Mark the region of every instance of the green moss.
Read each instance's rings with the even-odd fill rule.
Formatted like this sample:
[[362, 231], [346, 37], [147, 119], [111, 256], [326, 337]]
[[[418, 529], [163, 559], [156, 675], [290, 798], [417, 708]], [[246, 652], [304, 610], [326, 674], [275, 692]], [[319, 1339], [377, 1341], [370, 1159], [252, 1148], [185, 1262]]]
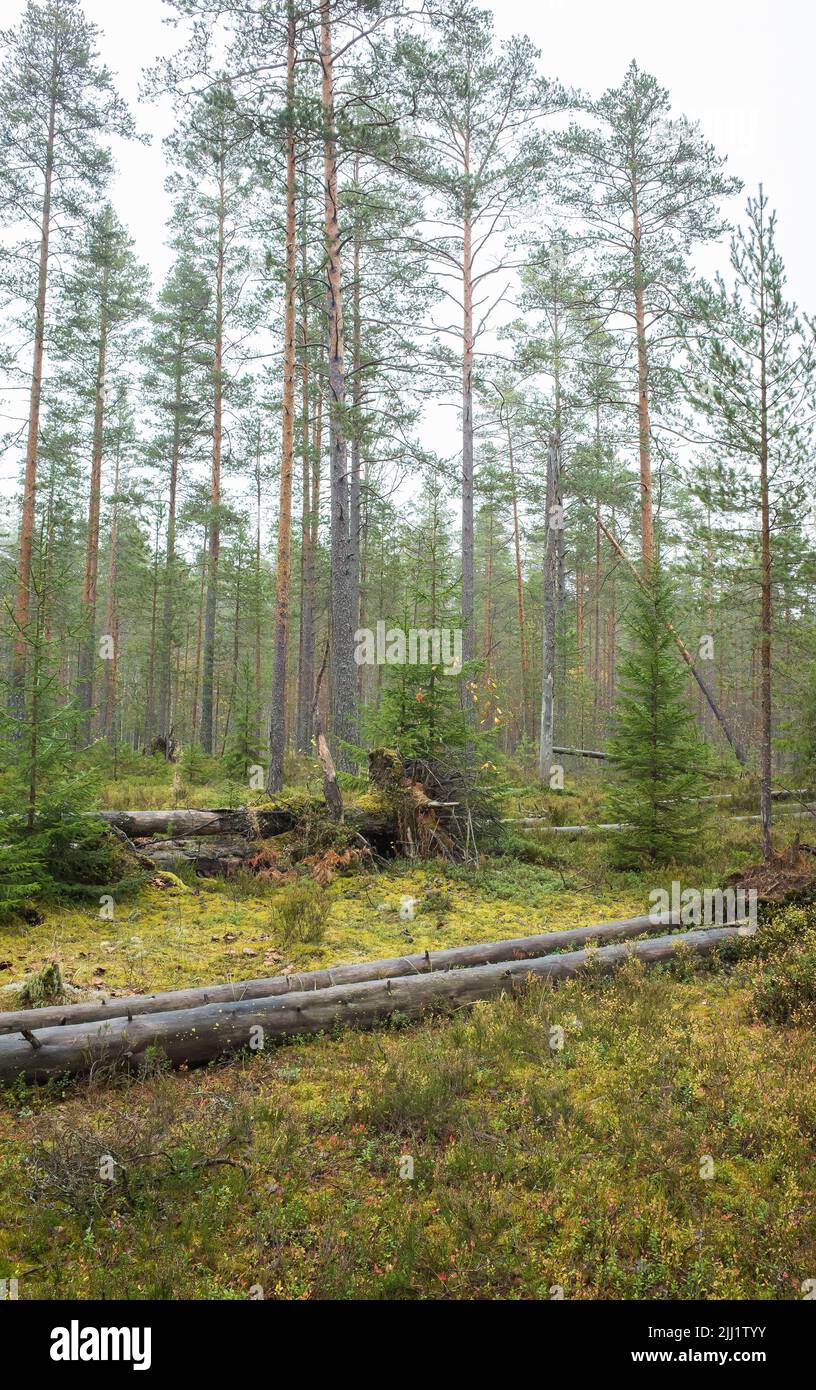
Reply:
[[356, 810], [372, 816], [385, 815], [389, 812], [388, 798], [383, 792], [374, 790], [356, 794], [353, 799], [353, 804]]
[[[537, 985], [523, 995], [409, 1028], [318, 1039], [222, 1067], [105, 1088], [77, 1089], [61, 1107], [35, 1093], [17, 1093], [0, 1110], [0, 1278], [27, 1270], [20, 1297], [243, 1297], [259, 1282], [268, 1298], [548, 1298], [555, 1284], [571, 1299], [799, 1298], [816, 1256], [815, 1234], [806, 1216], [816, 1198], [812, 1150], [816, 1107], [810, 1034], [758, 1027], [749, 1019], [743, 985], [722, 973], [681, 977], [673, 970], [646, 972], [635, 961], [610, 981], [575, 981], [556, 991]], [[66, 1153], [106, 1150], [125, 1133], [148, 1134], [170, 1159], [111, 1192], [89, 1213], [63, 1171], [33, 1206], [25, 1190], [47, 1117], [46, 1139]], [[203, 1169], [194, 1165], [218, 1151], [240, 1167]], [[715, 1161], [711, 1180], [699, 1177], [703, 1154]], [[563, 1030], [564, 1048], [549, 1046], [555, 1026]], [[413, 1177], [399, 1176], [405, 1157], [413, 1162]]]
[[189, 891], [189, 887], [178, 875], [168, 871], [163, 870], [156, 873], [154, 877], [154, 882], [157, 886], [185, 893]]
[[[646, 971], [634, 960], [612, 978], [587, 977], [408, 1026], [313, 1039], [204, 1069], [133, 1082], [10, 1090], [0, 1100], [0, 1278], [21, 1275], [21, 1298], [244, 1298], [259, 1283], [268, 1298], [549, 1298], [554, 1285], [572, 1299], [797, 1299], [814, 1268], [816, 1087], [810, 1030], [756, 1022], [751, 987], [769, 958], [812, 929], [811, 915], [792, 915], [748, 942], [736, 967], [709, 962]], [[106, 921], [78, 909], [2, 935], [3, 977], [17, 978], [58, 955], [67, 979], [87, 990], [166, 987], [276, 972], [290, 961], [302, 968], [624, 917], [647, 907], [652, 880], [601, 872], [598, 843], [575, 845], [568, 870], [488, 859], [476, 873], [438, 864], [396, 864], [390, 872], [337, 879], [326, 890], [331, 906], [323, 942], [276, 950], [269, 919], [276, 898], [238, 898], [227, 882], [204, 881], [185, 894], [150, 887]], [[89, 1213], [80, 1178], [71, 1186], [71, 1154], [106, 1151], [129, 1135], [168, 1157], [103, 1195]], [[739, 827], [710, 862], [684, 874], [684, 882], [710, 882], [736, 866], [750, 844]], [[30, 1201], [32, 1167], [43, 1141], [54, 1145], [68, 1169]], [[442, 922], [424, 912], [405, 922], [397, 910], [404, 896], [421, 903], [435, 893], [451, 900]], [[704, 1154], [715, 1161], [711, 1180], [699, 1176]], [[201, 1166], [217, 1153], [237, 1166]], [[404, 1158], [413, 1162], [413, 1177], [399, 1176]]]

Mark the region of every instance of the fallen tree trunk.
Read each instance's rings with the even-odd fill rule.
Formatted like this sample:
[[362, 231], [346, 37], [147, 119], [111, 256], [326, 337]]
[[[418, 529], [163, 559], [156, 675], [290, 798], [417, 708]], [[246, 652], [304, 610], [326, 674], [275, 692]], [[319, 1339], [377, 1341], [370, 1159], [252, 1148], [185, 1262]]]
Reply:
[[590, 750], [576, 747], [558, 746], [553, 746], [553, 753], [563, 756], [568, 756], [581, 757], [599, 760], [606, 760], [607, 755], [604, 751], [598, 750]]
[[86, 1024], [9, 1034], [0, 1038], [0, 1084], [9, 1084], [21, 1077], [32, 1083], [68, 1073], [85, 1074], [100, 1067], [134, 1068], [147, 1049], [158, 1049], [174, 1066], [201, 1063], [236, 1050], [298, 1035], [328, 1032], [339, 1026], [368, 1027], [384, 1021], [414, 1019], [431, 1010], [444, 1010], [494, 998], [522, 987], [529, 978], [559, 981], [582, 973], [590, 962], [601, 972], [612, 971], [632, 954], [648, 965], [670, 960], [685, 951], [706, 955], [739, 934], [740, 927], [732, 926], [659, 937], [651, 941], [615, 945], [506, 963], [406, 977], [375, 980], [262, 998]]
[[227, 875], [244, 866], [247, 860], [257, 853], [258, 845], [246, 839], [223, 836], [199, 836], [186, 839], [171, 839], [138, 844], [141, 853], [146, 854], [157, 868], [171, 869], [182, 859], [193, 865], [198, 873], [206, 877]]
[[0, 1012], [0, 1036], [25, 1028], [32, 1030], [204, 1006], [208, 1004], [310, 991], [369, 980], [417, 975], [537, 957], [570, 947], [580, 947], [591, 941], [627, 939], [681, 925], [679, 915], [667, 913], [654, 922], [648, 915], [582, 927], [420, 953], [356, 963], [300, 973], [163, 992], [115, 998], [99, 998], [83, 1003]]
[[[150, 842], [151, 837], [160, 836], [173, 843], [198, 838], [244, 838], [249, 844], [303, 827], [311, 819], [325, 819], [327, 809], [321, 801], [294, 807], [238, 808], [207, 811], [188, 809], [104, 811], [95, 813], [115, 830], [137, 842], [139, 851], [153, 857], [153, 847], [162, 857], [168, 853], [168, 845]], [[350, 830], [358, 833], [376, 850], [388, 856], [394, 853], [399, 831], [396, 819], [388, 810], [367, 812], [350, 806], [343, 817]], [[176, 857], [192, 858], [189, 849], [185, 845]], [[164, 857], [161, 864], [170, 862]]]
[[526, 826], [536, 826], [549, 832], [560, 833], [588, 833], [596, 831], [617, 831], [627, 828], [621, 823], [599, 823], [584, 825], [553, 825], [546, 816], [521, 817], [503, 818], [502, 823]]
[[158, 835], [173, 839], [203, 836], [223, 836], [236, 835], [254, 839], [264, 838], [293, 829], [299, 819], [293, 809], [283, 807], [257, 810], [250, 808], [202, 810], [188, 809], [101, 811], [96, 814], [109, 824], [123, 831], [131, 839], [144, 839]]
[[[577, 834], [589, 834], [599, 832], [618, 832], [630, 828], [624, 823], [593, 823], [581, 825], [554, 825], [544, 816], [521, 817], [505, 818], [503, 823], [537, 827], [548, 833]], [[792, 811], [785, 807], [779, 807], [787, 819], [803, 818], [816, 815], [816, 806], [811, 806], [802, 811]], [[735, 822], [759, 822], [762, 818], [757, 815], [733, 815], [726, 818]], [[695, 800], [705, 800], [708, 798], [699, 798]]]

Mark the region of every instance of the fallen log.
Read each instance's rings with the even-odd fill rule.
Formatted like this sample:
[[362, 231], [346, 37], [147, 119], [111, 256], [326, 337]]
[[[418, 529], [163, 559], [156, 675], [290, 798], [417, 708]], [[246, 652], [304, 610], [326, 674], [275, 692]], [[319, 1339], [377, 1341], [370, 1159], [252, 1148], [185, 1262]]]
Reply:
[[295, 809], [282, 807], [257, 810], [250, 808], [223, 808], [211, 810], [184, 809], [101, 811], [96, 814], [109, 824], [123, 831], [131, 839], [146, 839], [157, 835], [172, 839], [182, 839], [199, 836], [225, 836], [236, 835], [254, 839], [264, 838], [293, 829], [299, 820]]
[[502, 818], [502, 823], [526, 826], [536, 826], [544, 830], [561, 833], [588, 833], [599, 831], [623, 830], [625, 826], [621, 823], [596, 823], [584, 825], [554, 825], [547, 816], [529, 816], [523, 817]]
[[681, 925], [679, 914], [665, 913], [656, 921], [647, 915], [582, 927], [401, 956], [343, 965], [306, 972], [147, 994], [95, 999], [82, 1003], [0, 1012], [0, 1036], [22, 1029], [37, 1029], [204, 1006], [211, 1003], [230, 1002], [296, 992], [304, 992], [370, 980], [417, 975], [530, 958], [589, 943], [631, 938]]
[[558, 755], [565, 756], [581, 757], [598, 760], [606, 760], [607, 756], [606, 752], [599, 750], [592, 750], [575, 747], [565, 746], [553, 746], [553, 753]]
[[406, 977], [371, 980], [284, 995], [146, 1015], [129, 1020], [118, 1018], [76, 1026], [42, 1029], [28, 1040], [19, 1032], [0, 1037], [0, 1084], [10, 1084], [21, 1077], [34, 1083], [68, 1073], [81, 1075], [101, 1067], [134, 1068], [147, 1049], [157, 1049], [175, 1066], [202, 1063], [238, 1049], [301, 1035], [327, 1032], [339, 1026], [368, 1027], [385, 1021], [415, 1019], [430, 1010], [446, 1010], [497, 997], [522, 987], [529, 978], [563, 980], [582, 973], [590, 962], [601, 972], [613, 971], [631, 955], [651, 964], [670, 960], [685, 950], [705, 955], [739, 935], [742, 928], [731, 926], [659, 937], [649, 941], [614, 945], [538, 958]]
[[[326, 807], [320, 800], [300, 806], [225, 808], [206, 811], [187, 809], [103, 811], [94, 813], [115, 829], [139, 843], [139, 850], [153, 858], [154, 845], [161, 857], [168, 853], [167, 845], [157, 845], [151, 837], [159, 836], [174, 843], [195, 838], [244, 838], [249, 844], [298, 829], [311, 818], [320, 819], [326, 817]], [[378, 852], [388, 857], [394, 854], [399, 831], [395, 817], [386, 809], [373, 811], [350, 807], [345, 812], [344, 819], [350, 830], [359, 834]], [[177, 857], [193, 858], [186, 846]], [[171, 861], [162, 857], [162, 866]]]
[[[594, 823], [579, 825], [553, 825], [544, 815], [524, 817], [504, 818], [503, 823], [520, 825], [530, 827], [534, 826], [548, 833], [575, 834], [589, 834], [603, 832], [621, 832], [629, 827], [624, 823]], [[786, 819], [803, 818], [816, 815], [816, 806], [812, 806], [803, 811], [792, 811], [787, 807], [780, 807], [780, 812], [784, 813]], [[759, 822], [762, 818], [757, 815], [732, 815], [725, 818], [734, 822]]]
[[227, 875], [242, 867], [257, 851], [258, 845], [246, 839], [229, 836], [199, 836], [185, 839], [171, 839], [158, 841], [136, 842], [142, 854], [148, 856], [156, 868], [172, 869], [179, 860], [185, 860], [193, 866], [199, 874], [208, 877]]

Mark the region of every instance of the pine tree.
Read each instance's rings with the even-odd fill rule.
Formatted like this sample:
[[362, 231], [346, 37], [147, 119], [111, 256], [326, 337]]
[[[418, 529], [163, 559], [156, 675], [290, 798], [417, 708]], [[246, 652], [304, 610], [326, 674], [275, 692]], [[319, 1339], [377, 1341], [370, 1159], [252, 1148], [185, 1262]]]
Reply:
[[88, 206], [104, 187], [112, 166], [111, 154], [99, 141], [110, 132], [131, 137], [134, 126], [113, 88], [109, 71], [98, 63], [95, 27], [86, 21], [77, 0], [47, 0], [42, 5], [29, 0], [18, 29], [0, 33], [0, 42], [6, 54], [0, 77], [0, 175], [4, 189], [0, 219], [17, 237], [20, 228], [37, 227], [36, 239], [3, 246], [3, 258], [11, 267], [13, 285], [27, 319], [33, 301], [32, 367], [14, 617], [16, 632], [12, 699], [22, 713], [21, 689], [25, 681], [26, 633], [30, 610], [43, 372], [47, 332], [46, 310], [50, 268], [56, 253], [70, 247]]
[[261, 745], [258, 733], [258, 709], [253, 664], [246, 656], [240, 663], [237, 670], [231, 704], [232, 718], [232, 731], [227, 740], [224, 757], [224, 765], [230, 777], [246, 786], [249, 770], [253, 765], [261, 766]]
[[248, 289], [251, 265], [248, 235], [252, 124], [240, 108], [229, 82], [220, 77], [184, 114], [166, 147], [178, 170], [168, 181], [169, 190], [177, 195], [173, 222], [203, 272], [209, 276], [212, 289], [212, 437], [206, 597], [203, 632], [200, 735], [203, 751], [213, 753], [216, 744], [217, 716], [215, 708], [219, 573], [223, 512], [222, 473], [225, 446], [229, 439], [224, 416], [237, 375], [237, 356], [245, 350], [235, 341], [238, 328], [248, 335], [258, 307]]
[[812, 402], [816, 388], [816, 326], [803, 318], [787, 296], [785, 268], [776, 244], [776, 219], [760, 186], [758, 197], [747, 201], [747, 223], [732, 239], [730, 257], [735, 289], [729, 294], [721, 277], [714, 290], [700, 295], [695, 306], [700, 335], [691, 347], [695, 378], [694, 403], [704, 416], [725, 459], [718, 458], [715, 481], [725, 510], [745, 513], [757, 532], [760, 652], [760, 808], [764, 857], [771, 857], [772, 691], [772, 655], [774, 584], [783, 574], [775, 571], [775, 550], [795, 516], [805, 516], [810, 492], [804, 466], [812, 459], [816, 413]]
[[619, 665], [619, 690], [614, 733], [608, 745], [608, 755], [619, 779], [609, 796], [610, 814], [624, 826], [618, 836], [617, 857], [622, 864], [665, 863], [682, 856], [698, 841], [705, 822], [705, 811], [697, 799], [703, 792], [704, 748], [697, 738], [685, 696], [686, 680], [670, 629], [673, 618], [670, 582], [658, 564], [654, 564], [643, 586], [632, 587], [626, 623], [629, 645]]
[[276, 560], [276, 593], [267, 788], [271, 794], [283, 788], [284, 760], [288, 730], [287, 669], [290, 603], [292, 490], [295, 456], [297, 260], [297, 173], [295, 117], [295, 71], [297, 34], [294, 0], [289, 0], [287, 31], [287, 77], [285, 122], [286, 178], [285, 258], [281, 459]]
[[596, 251], [597, 307], [604, 319], [623, 314], [630, 324], [634, 359], [630, 400], [637, 410], [641, 516], [641, 555], [644, 572], [648, 572], [654, 551], [654, 506], [652, 494], [653, 435], [660, 416], [659, 405], [671, 394], [675, 371], [668, 349], [672, 335], [681, 336], [675, 322], [688, 278], [686, 260], [691, 245], [715, 240], [724, 229], [718, 202], [739, 190], [739, 181], [723, 174], [723, 162], [692, 122], [672, 116], [669, 93], [632, 61], [621, 86], [583, 104], [592, 124], [572, 126], [559, 140], [561, 159], [558, 193], [571, 212], [585, 221], [584, 245]]
[[93, 770], [77, 767], [75, 747], [84, 712], [73, 702], [63, 703], [58, 670], [58, 655], [47, 635], [48, 587], [44, 581], [45, 567], [41, 560], [31, 577], [31, 620], [27, 626], [24, 696], [27, 719], [19, 727], [14, 702], [0, 702], [0, 744], [5, 750], [0, 806], [0, 915], [18, 912], [39, 897], [96, 896], [115, 887], [119, 892], [141, 881], [115, 839], [97, 818], [84, 814], [95, 804], [96, 788]]
[[91, 740], [91, 716], [94, 703], [96, 627], [103, 465], [111, 440], [106, 411], [125, 390], [125, 373], [136, 343], [137, 321], [146, 313], [149, 276], [133, 254], [132, 241], [108, 202], [89, 221], [82, 252], [64, 287], [61, 308], [65, 307], [54, 341], [93, 420], [90, 453], [90, 480], [81, 609], [84, 630], [79, 652], [77, 688], [79, 705], [83, 712], [81, 735], [86, 745]]
[[[459, 677], [467, 682], [472, 694], [471, 706], [476, 704], [475, 663], [464, 664], [461, 672], [451, 674], [440, 660], [433, 662], [434, 651], [417, 647], [416, 656], [429, 658], [386, 665], [378, 712], [366, 721], [372, 743], [396, 747], [403, 757], [434, 757], [445, 749], [466, 747], [474, 737], [470, 719], [462, 708]], [[458, 590], [450, 543], [443, 524], [444, 490], [440, 477], [430, 477], [406, 533], [412, 549], [404, 583], [401, 612], [392, 610], [395, 627], [405, 633], [409, 628], [425, 631], [456, 627]]]
[[156, 433], [150, 448], [150, 461], [163, 471], [160, 485], [166, 493], [168, 508], [165, 545], [164, 588], [159, 632], [157, 729], [169, 757], [173, 719], [171, 688], [173, 648], [176, 635], [180, 562], [177, 553], [177, 524], [180, 492], [184, 482], [184, 467], [190, 463], [194, 449], [202, 449], [205, 433], [211, 358], [212, 325], [210, 319], [211, 292], [206, 279], [182, 244], [178, 246], [178, 256], [160, 293], [145, 354], [147, 370], [144, 385], [155, 411]]
[[528, 37], [516, 36], [495, 48], [492, 15], [463, 0], [432, 16], [435, 43], [406, 37], [401, 50], [405, 86], [417, 94], [419, 149], [418, 167], [435, 199], [429, 213], [436, 227], [422, 236], [438, 269], [440, 281], [461, 318], [460, 325], [445, 330], [461, 343], [462, 459], [462, 611], [464, 654], [468, 661], [476, 655], [474, 616], [474, 371], [479, 338], [486, 328], [493, 310], [506, 294], [500, 283], [507, 277], [514, 258], [509, 237], [518, 208], [536, 195], [544, 160], [544, 140], [538, 127], [542, 117], [566, 104], [562, 90], [537, 74], [537, 53]]

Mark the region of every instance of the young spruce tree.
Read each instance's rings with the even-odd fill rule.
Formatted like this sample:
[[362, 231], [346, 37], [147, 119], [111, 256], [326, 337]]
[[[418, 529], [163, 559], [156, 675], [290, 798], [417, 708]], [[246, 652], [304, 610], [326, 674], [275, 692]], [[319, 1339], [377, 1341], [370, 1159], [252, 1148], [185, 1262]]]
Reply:
[[615, 730], [607, 750], [618, 777], [609, 798], [611, 815], [624, 827], [619, 833], [616, 857], [622, 866], [669, 862], [682, 857], [699, 838], [705, 824], [705, 807], [697, 800], [703, 792], [704, 745], [698, 740], [684, 695], [685, 680], [672, 633], [671, 585], [657, 562], [653, 564], [643, 584], [633, 590], [627, 621], [628, 648], [620, 663]]

